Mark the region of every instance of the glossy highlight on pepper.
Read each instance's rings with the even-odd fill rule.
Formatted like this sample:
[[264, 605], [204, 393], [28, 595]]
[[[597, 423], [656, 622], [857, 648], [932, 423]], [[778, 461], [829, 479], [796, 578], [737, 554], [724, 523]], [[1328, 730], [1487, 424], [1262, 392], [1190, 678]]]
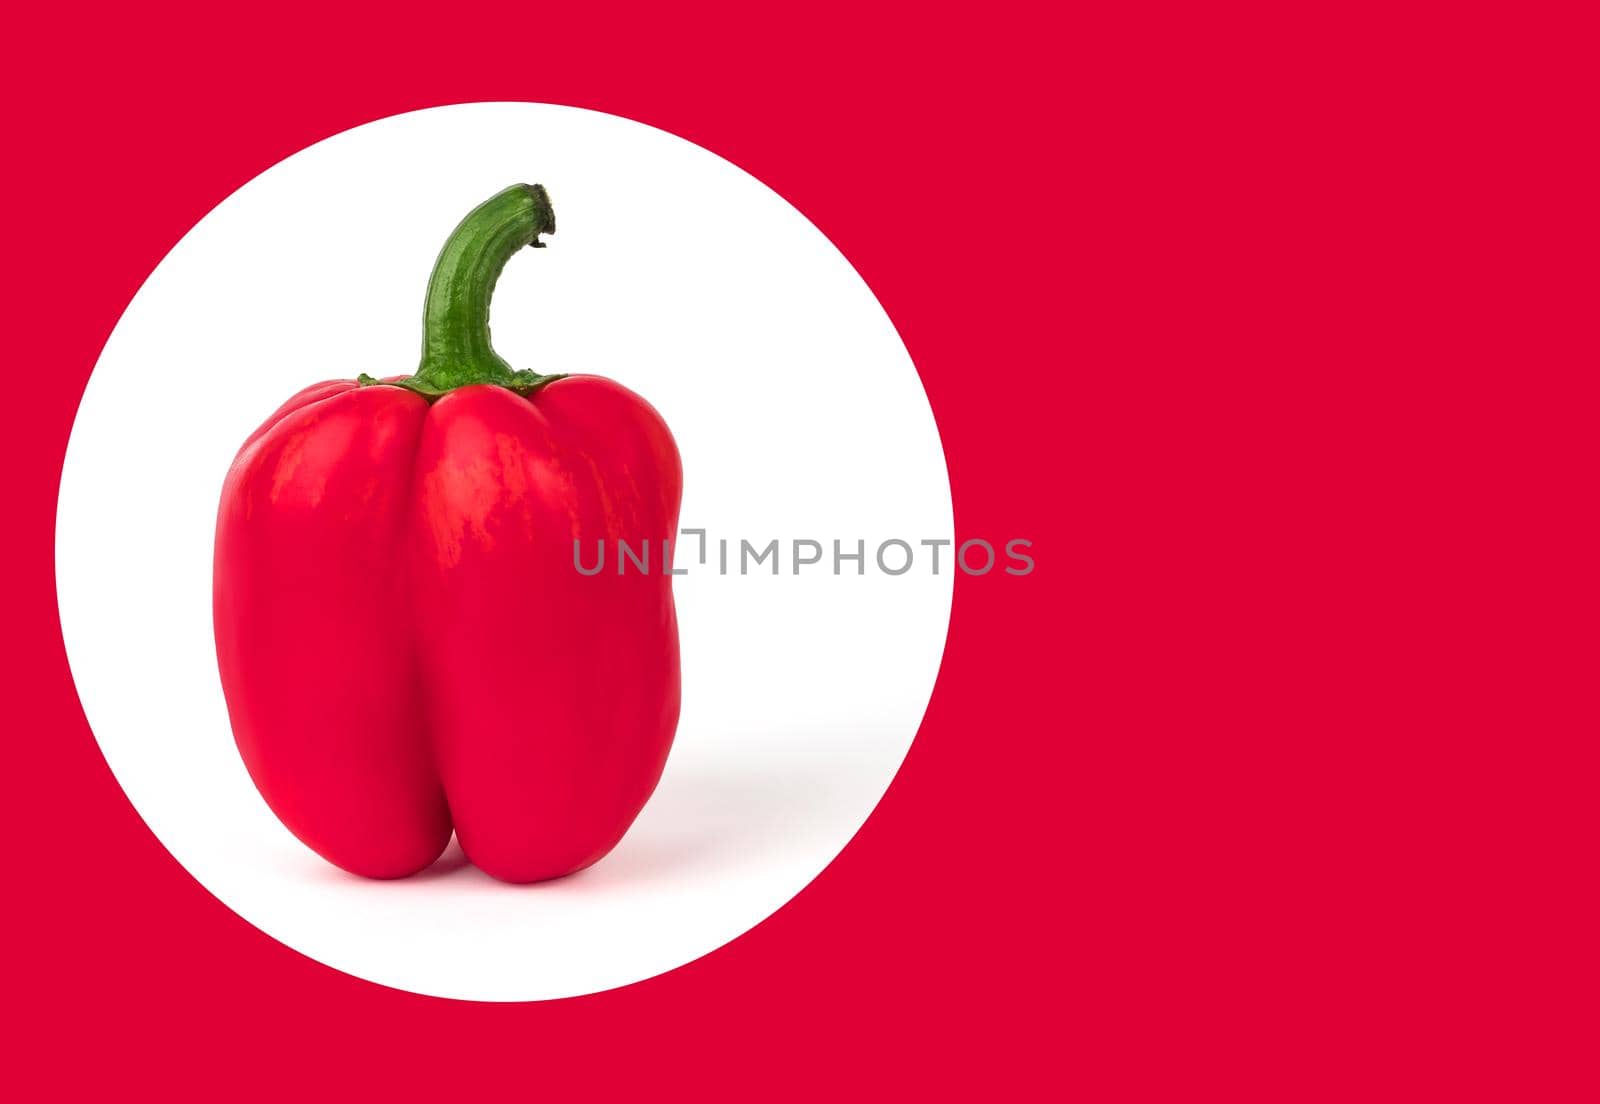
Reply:
[[422, 360], [411, 377], [323, 381], [296, 394], [245, 441], [224, 481], [216, 534], [213, 613], [220, 672], [237, 747], [259, 791], [286, 827], [327, 861], [373, 879], [404, 877], [432, 864], [455, 832], [471, 862], [503, 881], [532, 882], [572, 873], [600, 859], [620, 841], [658, 782], [677, 728], [681, 668], [670, 575], [648, 573], [586, 578], [570, 570], [572, 541], [658, 541], [676, 532], [682, 481], [679, 454], [664, 421], [644, 400], [608, 378], [515, 371], [491, 349], [488, 321], [493, 287], [506, 260], [556, 227], [544, 188], [517, 184], [469, 213], [443, 248], [427, 288]]

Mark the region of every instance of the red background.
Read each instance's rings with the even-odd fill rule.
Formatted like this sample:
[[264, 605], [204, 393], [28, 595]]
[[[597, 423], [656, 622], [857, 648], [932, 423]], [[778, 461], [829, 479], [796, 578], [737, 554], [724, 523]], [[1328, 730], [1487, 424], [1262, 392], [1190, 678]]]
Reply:
[[[7, 46], [6, 491], [6, 935], [7, 1071], [52, 1089], [278, 1096], [644, 1096], [675, 1087], [709, 1098], [962, 1096], [971, 1099], [1592, 1099], [1595, 1088], [1596, 209], [1593, 38], [1525, 5], [1409, 15], [1254, 11], [1053, 16], [1005, 5], [892, 18], [818, 4], [770, 13], [456, 8], [429, 14], [207, 10], [156, 24], [149, 10], [14, 12]], [[136, 817], [101, 759], [74, 697], [54, 608], [51, 534], [60, 463], [81, 387], [122, 308], [168, 248], [207, 210], [274, 161], [341, 129], [412, 108], [485, 98], [545, 100], [616, 112], [665, 128], [730, 158], [787, 196], [842, 248], [882, 299], [921, 370], [948, 453], [959, 534], [1035, 539], [1036, 574], [958, 579], [950, 644], [925, 725], [896, 783], [859, 837], [813, 885], [751, 934], [667, 976], [588, 998], [519, 1007], [452, 1003], [361, 983], [288, 951], [228, 912], [170, 859]]]

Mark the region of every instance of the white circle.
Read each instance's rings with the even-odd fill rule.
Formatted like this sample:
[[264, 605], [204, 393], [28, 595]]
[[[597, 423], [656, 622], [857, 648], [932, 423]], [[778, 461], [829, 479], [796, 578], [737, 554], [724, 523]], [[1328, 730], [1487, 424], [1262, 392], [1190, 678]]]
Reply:
[[[547, 105], [491, 103], [422, 110], [346, 131], [286, 159], [235, 192], [183, 238], [140, 289], [108, 341], [83, 398], [65, 460], [57, 526], [57, 580], [65, 643], [82, 704], [105, 757], [138, 812], [175, 858], [221, 901], [268, 935], [340, 971], [420, 994], [493, 1001], [558, 998], [621, 986], [690, 962], [751, 928], [806, 886], [861, 827], [903, 760], [924, 713], [942, 655], [950, 608], [953, 548], [943, 547], [937, 575], [923, 541], [953, 538], [950, 490], [936, 426], [916, 372], [890, 321], [851, 265], [806, 218], [752, 176], [688, 141], [616, 116]], [[212, 539], [221, 480], [242, 440], [289, 394], [319, 379], [408, 373], [416, 367], [423, 290], [436, 252], [459, 218], [480, 201], [515, 181], [547, 185], [560, 226], [547, 248], [513, 257], [495, 294], [495, 346], [515, 368], [608, 375], [649, 399], [676, 434], [685, 471], [682, 526], [708, 530], [707, 563], [696, 563], [693, 537], [680, 544], [676, 590], [683, 646], [683, 712], [659, 790], [619, 847], [593, 868], [564, 880], [522, 887], [497, 883], [465, 863], [455, 843], [436, 867], [404, 882], [367, 882], [327, 865], [284, 830], [255, 791], [234, 747], [217, 674], [210, 612]], [[739, 541], [759, 547], [779, 539], [783, 574], [738, 574]], [[873, 552], [888, 539], [909, 541], [919, 558], [903, 576], [880, 572]], [[793, 575], [792, 540], [822, 542], [824, 562]], [[866, 555], [834, 574], [833, 541]], [[731, 542], [729, 575], [717, 570], [721, 539]]]

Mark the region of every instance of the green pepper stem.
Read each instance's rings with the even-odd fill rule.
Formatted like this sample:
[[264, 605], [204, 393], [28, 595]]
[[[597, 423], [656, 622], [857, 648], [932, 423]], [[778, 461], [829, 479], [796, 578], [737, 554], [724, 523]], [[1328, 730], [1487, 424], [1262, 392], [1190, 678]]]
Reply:
[[510, 257], [525, 246], [543, 247], [538, 236], [555, 232], [555, 219], [547, 191], [540, 185], [517, 184], [499, 193], [470, 212], [449, 236], [432, 270], [425, 303], [422, 357], [415, 375], [396, 382], [432, 399], [458, 387], [480, 383], [500, 385], [525, 393], [560, 376], [541, 376], [530, 371], [516, 371], [492, 349], [489, 326], [490, 304], [499, 275]]

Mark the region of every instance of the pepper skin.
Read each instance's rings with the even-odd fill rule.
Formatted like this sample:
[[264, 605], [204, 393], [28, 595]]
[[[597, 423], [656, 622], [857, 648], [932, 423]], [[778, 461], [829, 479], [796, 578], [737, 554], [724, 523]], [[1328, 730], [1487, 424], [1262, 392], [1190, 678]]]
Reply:
[[[411, 378], [321, 382], [294, 396], [246, 441], [224, 480], [215, 547], [214, 618], [220, 672], [237, 746], [260, 793], [290, 831], [329, 862], [373, 879], [403, 877], [431, 865], [455, 831], [470, 861], [506, 882], [532, 882], [574, 873], [614, 848], [648, 799], [663, 770], [680, 711], [679, 651], [665, 540], [677, 530], [681, 463], [666, 424], [644, 400], [606, 378], [513, 372], [490, 348], [487, 321], [494, 282], [509, 256], [555, 228], [545, 190], [518, 184], [473, 211], [446, 244], [429, 285], [422, 364]], [[574, 566], [574, 540], [586, 550], [650, 543], [651, 571], [580, 573]]]

